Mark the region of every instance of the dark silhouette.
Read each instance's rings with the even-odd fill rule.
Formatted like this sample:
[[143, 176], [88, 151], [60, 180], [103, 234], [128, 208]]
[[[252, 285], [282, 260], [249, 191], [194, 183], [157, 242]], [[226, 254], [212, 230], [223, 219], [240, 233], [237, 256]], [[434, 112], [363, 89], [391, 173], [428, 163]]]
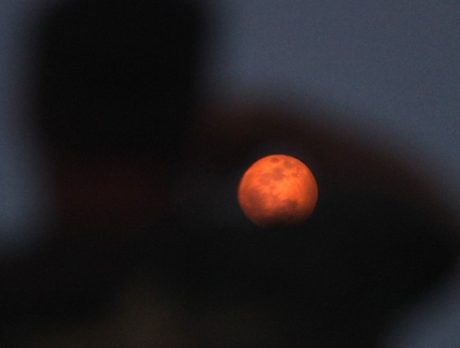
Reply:
[[[45, 239], [31, 253], [1, 262], [2, 283], [0, 293], [2, 346], [68, 347], [375, 347], [390, 322], [447, 273], [456, 260], [458, 249], [454, 224], [428, 182], [385, 152], [347, 134], [320, 127], [314, 121], [327, 111], [304, 106], [293, 111], [266, 102], [243, 105], [216, 104], [197, 107], [200, 55], [204, 47], [205, 17], [202, 9], [192, 2], [133, 2], [89, 0], [70, 2], [56, 9], [43, 22], [37, 94], [36, 124], [47, 150], [57, 212]], [[287, 152], [308, 162], [319, 183], [319, 203], [313, 216], [301, 226], [260, 230], [247, 221], [237, 207], [236, 188], [240, 177], [248, 165], [265, 154]]]

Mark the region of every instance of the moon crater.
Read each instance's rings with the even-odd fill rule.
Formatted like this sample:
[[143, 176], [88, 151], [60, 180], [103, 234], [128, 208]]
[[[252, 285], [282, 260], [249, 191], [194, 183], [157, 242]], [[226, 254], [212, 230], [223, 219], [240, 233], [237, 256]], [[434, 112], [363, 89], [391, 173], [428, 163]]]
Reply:
[[268, 226], [290, 224], [301, 222], [311, 215], [317, 202], [318, 191], [315, 178], [307, 166], [299, 160], [293, 157], [285, 155], [270, 155], [257, 161], [247, 169], [240, 182], [238, 189], [238, 201], [245, 215], [255, 224], [261, 226]]

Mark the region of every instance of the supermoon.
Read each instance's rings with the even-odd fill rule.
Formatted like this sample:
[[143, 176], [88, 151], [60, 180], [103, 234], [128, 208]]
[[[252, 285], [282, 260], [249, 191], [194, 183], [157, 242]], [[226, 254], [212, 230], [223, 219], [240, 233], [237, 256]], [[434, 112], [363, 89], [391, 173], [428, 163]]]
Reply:
[[249, 167], [244, 174], [239, 184], [238, 191], [238, 201], [242, 210], [249, 220], [260, 227], [268, 227], [294, 225], [304, 221], [311, 215], [316, 205], [318, 196], [318, 187], [315, 179], [309, 168], [301, 161], [291, 156], [279, 154], [264, 157], [258, 160]]

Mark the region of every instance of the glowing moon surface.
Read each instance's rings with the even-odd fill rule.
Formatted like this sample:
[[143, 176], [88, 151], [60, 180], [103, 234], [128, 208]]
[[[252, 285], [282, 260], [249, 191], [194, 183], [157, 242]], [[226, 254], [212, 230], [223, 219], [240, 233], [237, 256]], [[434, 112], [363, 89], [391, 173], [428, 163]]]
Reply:
[[247, 169], [240, 182], [238, 189], [238, 199], [240, 207], [249, 220], [259, 226], [265, 227], [297, 224], [308, 218], [312, 213], [316, 205], [318, 197], [318, 187], [315, 179], [309, 168], [301, 161], [291, 156], [277, 154], [264, 157], [258, 160]]

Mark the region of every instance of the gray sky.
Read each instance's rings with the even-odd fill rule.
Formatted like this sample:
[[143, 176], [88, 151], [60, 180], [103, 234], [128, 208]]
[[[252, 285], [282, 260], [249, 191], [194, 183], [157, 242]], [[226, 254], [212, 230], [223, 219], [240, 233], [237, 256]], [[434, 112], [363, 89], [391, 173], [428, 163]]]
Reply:
[[338, 0], [305, 1], [297, 0], [225, 0], [218, 3], [217, 12], [223, 23], [217, 42], [218, 49], [212, 60], [212, 87], [219, 86], [223, 93], [243, 95], [259, 90], [274, 88], [307, 100], [312, 98], [332, 106], [339, 111], [343, 110], [348, 119], [323, 120], [332, 124], [344, 125], [395, 149], [415, 163], [435, 180], [456, 211], [460, 210], [460, 186], [457, 179], [460, 175], [460, 116], [460, 3], [454, 0], [424, 1], [391, 0], [387, 1]]

